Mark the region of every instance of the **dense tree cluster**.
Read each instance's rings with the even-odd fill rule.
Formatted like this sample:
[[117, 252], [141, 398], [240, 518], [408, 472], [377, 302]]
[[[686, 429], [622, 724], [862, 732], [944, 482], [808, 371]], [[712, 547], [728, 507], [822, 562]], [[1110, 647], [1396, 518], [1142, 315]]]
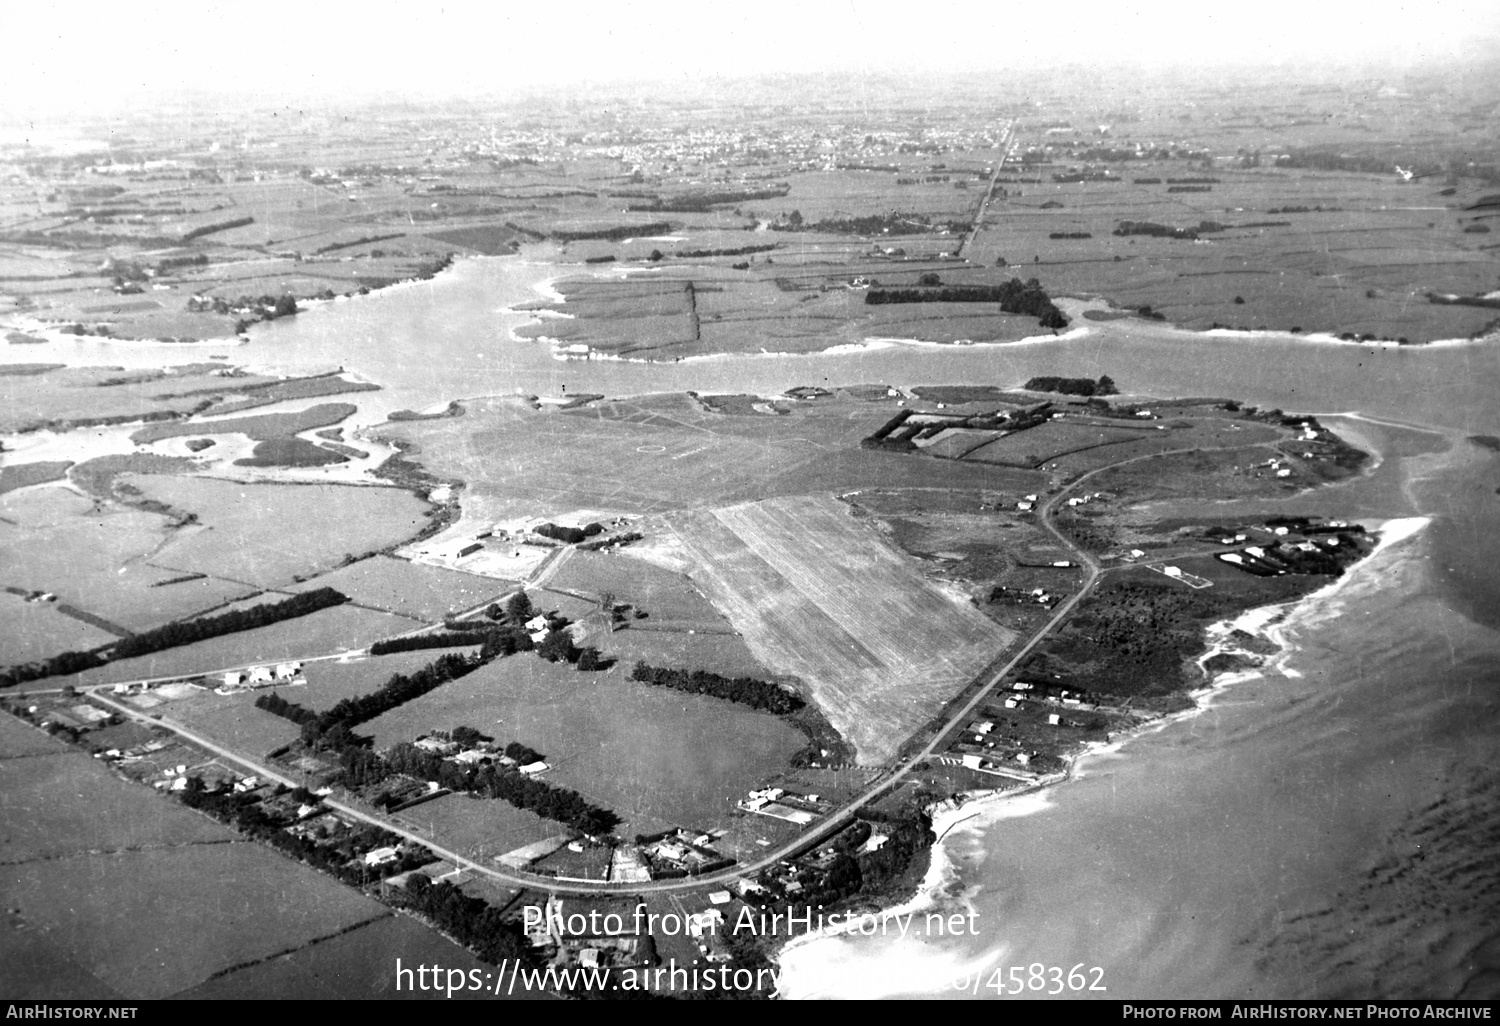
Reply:
[[674, 255], [681, 258], [698, 258], [724, 256], [742, 256], [775, 250], [778, 244], [751, 245], [741, 247], [678, 251]]
[[0, 672], [0, 687], [6, 687], [35, 680], [78, 673], [104, 664], [107, 660], [97, 653], [88, 651], [69, 651], [44, 660], [13, 666]]
[[181, 241], [186, 242], [209, 234], [249, 225], [254, 223], [254, 218], [250, 216], [204, 225], [186, 232], [181, 236]]
[[258, 297], [243, 295], [235, 299], [228, 299], [219, 296], [203, 297], [190, 297], [186, 308], [191, 312], [211, 312], [223, 315], [253, 311], [268, 320], [293, 315], [299, 311], [294, 297], [288, 293], [278, 297], [265, 294]]
[[1068, 325], [1068, 320], [1054, 304], [1037, 279], [1033, 278], [1023, 283], [1019, 278], [1012, 278], [1008, 281], [995, 285], [946, 286], [933, 288], [871, 289], [865, 293], [865, 303], [869, 305], [940, 302], [997, 302], [1003, 312], [1038, 317], [1042, 327], [1059, 328]]
[[475, 953], [482, 961], [494, 965], [519, 963], [528, 966], [536, 965], [532, 947], [518, 924], [504, 917], [501, 909], [479, 898], [470, 896], [449, 882], [432, 882], [426, 875], [416, 874], [409, 878], [405, 888], [394, 896], [394, 901], [433, 923], [442, 933], [455, 939]]
[[[189, 777], [187, 789], [177, 793], [183, 803], [207, 814], [252, 838], [271, 845], [289, 856], [330, 874], [347, 884], [359, 886], [367, 882], [370, 871], [357, 857], [376, 847], [401, 845], [402, 837], [374, 825], [353, 828], [331, 840], [317, 840], [292, 834], [285, 830], [286, 823], [271, 814], [257, 796], [224, 790], [208, 791], [198, 777]], [[406, 854], [395, 862], [379, 867], [380, 876], [395, 875], [432, 861], [431, 854], [422, 849]]]
[[403, 234], [398, 232], [365, 236], [352, 240], [327, 244], [313, 251], [315, 255], [323, 254], [357, 246], [402, 238]]
[[670, 231], [671, 227], [670, 223], [663, 221], [637, 225], [627, 225], [611, 228], [589, 229], [574, 231], [553, 231], [553, 237], [562, 242], [572, 242], [589, 240], [619, 241], [627, 238], [660, 235]]
[[571, 544], [576, 544], [601, 533], [605, 530], [600, 523], [590, 523], [582, 528], [567, 527], [548, 522], [533, 529], [536, 534], [549, 538]]
[[[508, 802], [514, 806], [567, 825], [586, 834], [601, 836], [610, 833], [620, 820], [613, 812], [590, 803], [575, 791], [555, 786], [522, 773], [514, 768], [491, 763], [472, 766], [455, 762], [403, 742], [391, 748], [383, 757], [387, 772], [435, 782], [441, 787]], [[515, 760], [522, 765], [540, 760], [540, 754], [513, 741], [506, 749], [507, 756], [513, 749], [534, 758]]]
[[783, 185], [765, 189], [690, 193], [668, 198], [657, 197], [649, 204], [632, 204], [627, 208], [633, 212], [672, 212], [705, 213], [711, 212], [713, 207], [751, 201], [773, 199], [785, 196], [790, 190], [789, 186]]
[[1023, 387], [1029, 391], [1048, 392], [1092, 397], [1118, 394], [1118, 390], [1111, 378], [1105, 374], [1096, 381], [1086, 378], [1076, 378], [1052, 376], [1039, 376], [1029, 379]]
[[475, 631], [463, 630], [444, 633], [425, 634], [381, 640], [372, 644], [369, 649], [370, 654], [376, 656], [400, 652], [437, 648], [450, 648], [481, 644], [489, 640], [495, 631], [489, 630]]
[[656, 667], [638, 661], [632, 670], [631, 678], [640, 682], [723, 699], [744, 704], [752, 708], [777, 714], [790, 714], [802, 708], [805, 704], [801, 697], [772, 683], [749, 677], [730, 678], [702, 670], [693, 671]]
[[799, 211], [794, 210], [791, 214], [770, 224], [771, 231], [812, 231], [835, 234], [850, 234], [867, 236], [931, 234], [943, 230], [955, 233], [968, 231], [971, 225], [957, 222], [936, 223], [920, 213], [893, 213], [845, 218], [830, 218], [807, 223]]

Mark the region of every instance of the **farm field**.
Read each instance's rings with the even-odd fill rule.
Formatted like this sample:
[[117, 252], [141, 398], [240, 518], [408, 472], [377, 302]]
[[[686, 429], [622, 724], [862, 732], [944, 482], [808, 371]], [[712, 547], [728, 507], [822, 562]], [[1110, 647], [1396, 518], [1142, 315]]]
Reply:
[[115, 635], [57, 611], [55, 603], [29, 602], [11, 593], [0, 593], [0, 621], [6, 624], [5, 634], [0, 635], [0, 667], [42, 659], [64, 651], [91, 649], [114, 640]]
[[[216, 977], [171, 996], [189, 1000], [257, 1000], [266, 999], [309, 1000], [382, 999], [431, 1001], [436, 996], [448, 1001], [447, 993], [396, 988], [395, 963], [398, 956], [405, 965], [438, 965], [464, 972], [497, 972], [464, 949], [411, 918], [393, 914], [358, 927], [354, 930]], [[494, 1000], [508, 995], [454, 990], [452, 1000]]]
[[[851, 259], [790, 278], [784, 267], [792, 255], [779, 250], [777, 270], [742, 271], [733, 276], [673, 266], [661, 274], [639, 274], [621, 279], [565, 279], [556, 286], [567, 302], [546, 309], [567, 318], [550, 317], [516, 332], [524, 338], [548, 338], [563, 344], [579, 343], [613, 355], [669, 359], [709, 353], [758, 352], [814, 352], [832, 345], [858, 343], [871, 338], [898, 338], [940, 343], [1012, 341], [1047, 333], [1033, 317], [1001, 313], [995, 303], [866, 304], [866, 292], [845, 287], [853, 277], [874, 277], [878, 284], [909, 288], [917, 283], [917, 270]], [[954, 280], [994, 283], [1006, 280], [1006, 274], [958, 270]]]
[[432, 622], [498, 598], [513, 589], [501, 581], [380, 555], [376, 555], [287, 588], [294, 593], [329, 586], [350, 597], [354, 602], [420, 620]]
[[249, 842], [231, 841], [23, 863], [10, 868], [4, 888], [5, 901], [73, 957], [80, 966], [127, 998], [160, 998], [199, 984], [217, 971], [295, 948], [388, 913], [377, 902], [267, 848]]
[[19, 916], [8, 914], [0, 922], [0, 986], [12, 999], [33, 1000], [119, 1000], [121, 993], [89, 972], [65, 949], [51, 939], [46, 933]]
[[501, 659], [360, 726], [382, 748], [427, 732], [467, 724], [502, 741], [518, 740], [541, 752], [552, 768], [544, 779], [577, 790], [623, 817], [622, 836], [678, 825], [710, 828], [732, 815], [732, 801], [770, 775], [785, 768], [791, 756], [806, 745], [802, 734], [779, 718], [725, 701], [628, 681], [630, 665], [622, 661], [606, 672], [586, 673], [524, 653]]
[[797, 677], [833, 725], [857, 748], [860, 765], [878, 764], [892, 756], [903, 740], [1013, 640], [1014, 635], [983, 617], [978, 611], [929, 585], [917, 570], [835, 500], [803, 496], [671, 516], [672, 528], [695, 558], [694, 580], [704, 587], [741, 633], [757, 658], [776, 672]]
[[66, 745], [42, 731], [12, 716], [0, 716], [0, 759], [9, 759], [24, 756], [53, 754], [67, 751]]
[[253, 592], [255, 587], [232, 581], [203, 578], [169, 584], [159, 584], [185, 575], [151, 566], [149, 561], [166, 536], [166, 521], [162, 516], [116, 505], [97, 506], [90, 500], [63, 486], [45, 486], [0, 497], [0, 574], [8, 586], [54, 593], [62, 601], [132, 631], [154, 627]]
[[82, 683], [89, 684], [173, 676], [193, 676], [229, 668], [307, 658], [363, 648], [377, 640], [408, 631], [414, 626], [412, 620], [345, 604], [264, 627], [229, 634], [112, 663], [82, 673]]
[[[1165, 178], [1186, 173], [1181, 163], [1130, 161], [1113, 163], [1117, 181], [1056, 183], [1050, 175], [992, 203], [969, 257], [979, 263], [1022, 262], [1053, 292], [1105, 296], [1121, 307], [1151, 306], [1175, 324], [1201, 330], [1213, 325], [1373, 335], [1416, 342], [1467, 337], [1493, 319], [1493, 310], [1429, 305], [1426, 293], [1481, 294], [1493, 287], [1492, 259], [1480, 249], [1487, 237], [1463, 232], [1462, 204], [1443, 197], [1438, 179], [1404, 183], [1396, 176], [1302, 169], [1214, 168], [1207, 192], [1170, 192]], [[1229, 227], [1200, 234], [1198, 240], [1112, 234], [1127, 219], [1195, 229], [1204, 221]], [[1052, 239], [1058, 233], [1089, 232], [1088, 239]], [[1134, 177], [1157, 178], [1155, 183], [1135, 183]]]
[[7, 864], [25, 864], [36, 860], [90, 858], [93, 853], [189, 844], [226, 843], [238, 837], [233, 831], [199, 815], [149, 789], [120, 780], [106, 765], [56, 741], [49, 752], [31, 750], [32, 739], [24, 736], [12, 741], [16, 726], [49, 741], [41, 732], [5, 713], [0, 736], [0, 857]]
[[[297, 739], [301, 735], [297, 724], [255, 708], [252, 694], [219, 695], [209, 691], [201, 691], [184, 698], [172, 700], [151, 708], [152, 714], [159, 713], [166, 719], [180, 724], [194, 732], [253, 759], [262, 759], [270, 752]], [[308, 689], [304, 688], [278, 689], [295, 694]]]
[[444, 847], [484, 864], [492, 864], [495, 857], [524, 846], [569, 832], [564, 825], [513, 806], [502, 800], [472, 798], [461, 794], [451, 794], [395, 814], [396, 819]]
[[[335, 568], [345, 557], [395, 545], [417, 532], [424, 524], [427, 505], [407, 492], [396, 488], [325, 485], [245, 484], [231, 481], [152, 475], [128, 478], [146, 498], [198, 516], [205, 529], [182, 532], [149, 558], [154, 566], [268, 587], [293, 583], [293, 578]], [[302, 530], [308, 523], [338, 523], [339, 532]]]

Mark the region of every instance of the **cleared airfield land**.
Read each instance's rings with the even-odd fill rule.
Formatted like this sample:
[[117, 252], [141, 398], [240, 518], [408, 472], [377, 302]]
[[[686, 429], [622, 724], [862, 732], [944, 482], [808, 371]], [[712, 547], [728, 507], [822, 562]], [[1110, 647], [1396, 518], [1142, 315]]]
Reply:
[[384, 425], [381, 435], [421, 447], [411, 458], [436, 477], [466, 481], [464, 513], [480, 521], [532, 514], [538, 509], [562, 511], [588, 509], [643, 513], [725, 504], [775, 496], [838, 491], [874, 486], [1036, 491], [1046, 483], [1044, 475], [1012, 468], [965, 466], [946, 460], [904, 460], [860, 448], [858, 443], [897, 412], [896, 400], [870, 402], [838, 396], [793, 403], [789, 415], [718, 413], [688, 394], [663, 394], [596, 401], [566, 412], [533, 408], [514, 399], [480, 399], [466, 402], [464, 417]]
[[887, 761], [906, 738], [1014, 639], [1013, 633], [993, 623], [968, 604], [934, 587], [908, 562], [834, 499], [794, 497], [673, 515], [668, 521], [695, 561], [694, 579], [714, 598], [760, 660], [778, 672], [800, 677], [823, 713], [856, 748], [861, 765]]

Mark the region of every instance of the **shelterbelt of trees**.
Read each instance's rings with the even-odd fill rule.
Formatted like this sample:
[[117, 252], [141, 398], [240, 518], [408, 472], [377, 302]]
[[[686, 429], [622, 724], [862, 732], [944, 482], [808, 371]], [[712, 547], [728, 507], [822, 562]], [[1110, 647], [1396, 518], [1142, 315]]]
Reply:
[[299, 594], [285, 600], [195, 620], [168, 624], [156, 629], [130, 635], [97, 650], [64, 652], [47, 660], [11, 667], [0, 673], [0, 687], [52, 676], [71, 674], [104, 665], [111, 661], [147, 654], [228, 634], [257, 628], [309, 614], [347, 602], [349, 598], [334, 589], [325, 587]]
[[1065, 328], [1069, 321], [1055, 305], [1036, 278], [1023, 282], [1017, 277], [1006, 282], [994, 285], [930, 286], [897, 289], [891, 288], [871, 289], [865, 293], [865, 304], [870, 305], [943, 302], [993, 302], [998, 304], [1003, 312], [1037, 317], [1044, 328]]
[[805, 703], [799, 696], [770, 682], [748, 677], [729, 678], [703, 670], [692, 671], [656, 667], [638, 661], [632, 670], [631, 678], [640, 682], [723, 699], [744, 704], [752, 708], [781, 715], [793, 713], [803, 708]]
[[[475, 669], [484, 661], [478, 656], [469, 657], [447, 654], [411, 676], [395, 675], [382, 689], [357, 699], [346, 699], [321, 715], [271, 692], [256, 699], [256, 707], [301, 725], [304, 745], [338, 755], [345, 785], [359, 789], [375, 787], [392, 776], [400, 775], [437, 783], [440, 787], [507, 801], [514, 806], [554, 820], [596, 837], [611, 832], [620, 820], [612, 811], [590, 804], [579, 793], [523, 775], [515, 768], [493, 764], [476, 766], [462, 765], [403, 741], [382, 755], [373, 751], [371, 738], [355, 734], [351, 727], [393, 707], [392, 700], [406, 701]], [[537, 761], [540, 754], [516, 741], [505, 748], [517, 760]], [[388, 804], [389, 795], [376, 795], [376, 806]]]

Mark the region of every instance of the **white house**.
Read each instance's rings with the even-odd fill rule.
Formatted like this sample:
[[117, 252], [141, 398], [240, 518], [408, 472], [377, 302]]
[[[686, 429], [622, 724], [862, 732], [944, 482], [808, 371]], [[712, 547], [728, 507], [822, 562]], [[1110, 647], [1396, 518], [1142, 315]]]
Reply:
[[274, 676], [278, 679], [286, 679], [294, 677], [302, 669], [302, 662], [287, 662], [277, 664], [274, 670]]
[[237, 687], [241, 685], [244, 679], [244, 675], [239, 671], [231, 671], [223, 674], [224, 687]]
[[248, 680], [251, 685], [259, 683], [270, 683], [273, 679], [270, 667], [260, 666], [250, 667]]

